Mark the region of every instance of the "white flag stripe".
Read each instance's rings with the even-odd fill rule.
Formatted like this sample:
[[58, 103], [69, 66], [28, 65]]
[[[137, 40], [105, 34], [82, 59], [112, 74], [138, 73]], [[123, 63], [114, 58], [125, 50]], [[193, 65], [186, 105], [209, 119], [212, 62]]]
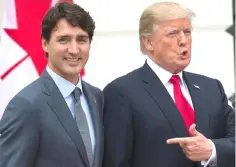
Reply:
[[27, 55], [27, 52], [26, 52], [14, 41], [2, 30], [1, 35], [2, 39], [1, 37], [0, 54], [0, 62], [4, 62], [5, 63], [1, 63], [0, 68], [0, 76], [4, 74], [7, 70], [20, 60]]
[[[0, 52], [0, 62], [4, 62], [5, 63], [1, 63], [0, 70], [0, 76], [2, 75], [10, 68], [16, 63], [28, 54], [14, 41], [9, 37], [3, 29], [1, 29], [0, 32], [1, 39]], [[16, 21], [16, 17], [15, 0], [5, 0], [4, 3], [5, 9], [4, 7], [3, 15], [3, 19], [2, 28], [16, 29], [17, 27]]]
[[[17, 29], [16, 9], [15, 4], [15, 0], [5, 0], [4, 7], [2, 24], [2, 28], [0, 31], [1, 40], [0, 51], [0, 63], [1, 61], [0, 70], [0, 76], [2, 75], [20, 60], [29, 54], [22, 48], [12, 39], [10, 38], [3, 28], [12, 29]], [[0, 90], [1, 94], [0, 101], [0, 120], [1, 118], [5, 108], [11, 99], [13, 97], [23, 88], [38, 77], [38, 74], [32, 61], [30, 57], [28, 57], [28, 58], [13, 70], [7, 77], [0, 81]]]
[[30, 57], [29, 57], [5, 78], [3, 82], [2, 80], [0, 83], [0, 88], [1, 96], [5, 98], [1, 98], [0, 103], [0, 119], [2, 115], [4, 110], [8, 103], [14, 95], [27, 85], [33, 81], [38, 78], [38, 74], [36, 70]]
[[60, 0], [52, 0], [51, 5], [52, 6], [53, 6]]
[[5, 0], [5, 6], [4, 10], [5, 8], [3, 15], [3, 21], [2, 28], [6, 28], [13, 29], [17, 28], [16, 16], [15, 1], [16, 0]]
[[[0, 49], [0, 77], [4, 74], [13, 66], [21, 60], [28, 55], [27, 51], [25, 50], [7, 34], [4, 28], [9, 29], [17, 29], [17, 18], [16, 11], [15, 0], [6, 0], [4, 10], [4, 16], [3, 20], [2, 29], [0, 29], [1, 42]], [[3, 113], [10, 100], [23, 88], [39, 77], [38, 73], [30, 56], [20, 64], [10, 73], [2, 80], [0, 80], [0, 120]], [[52, 0], [50, 5], [55, 5], [60, 0]], [[38, 38], [40, 39], [40, 35]]]

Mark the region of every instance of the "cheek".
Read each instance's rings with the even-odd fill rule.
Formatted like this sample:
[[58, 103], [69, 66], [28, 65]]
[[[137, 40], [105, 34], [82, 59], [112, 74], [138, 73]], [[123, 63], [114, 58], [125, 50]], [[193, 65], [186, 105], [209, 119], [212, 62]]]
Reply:
[[90, 46], [86, 45], [84, 46], [82, 46], [81, 49], [82, 52], [85, 57], [88, 57], [90, 49]]
[[157, 48], [163, 52], [171, 52], [176, 50], [177, 48], [177, 42], [174, 40], [164, 40], [158, 44], [156, 44], [160, 46]]
[[56, 52], [60, 54], [60, 53], [64, 53], [68, 50], [68, 46], [67, 45], [63, 45], [60, 44], [56, 45], [54, 49], [55, 51]]
[[52, 54], [54, 54], [62, 51], [64, 47], [62, 47], [64, 46], [57, 43], [53, 43], [55, 44], [51, 44], [50, 48], [48, 48], [48, 52]]
[[190, 36], [187, 41], [188, 47], [191, 48], [192, 40], [192, 38]]
[[67, 54], [65, 53], [67, 53], [67, 49], [64, 47], [58, 47], [53, 50], [53, 54], [56, 55], [57, 59], [60, 60], [64, 58]]
[[54, 49], [48, 54], [51, 56], [49, 56], [52, 62], [53, 60], [54, 64], [61, 64], [61, 66], [64, 62], [63, 58], [64, 60], [64, 55], [65, 55], [63, 51], [64, 50]]
[[178, 50], [178, 48], [175, 44], [171, 44], [170, 43], [166, 44], [162, 47], [160, 48], [162, 52], [162, 54], [164, 57], [164, 59], [171, 59], [177, 56], [176, 55], [176, 54]]
[[191, 43], [191, 41], [188, 46], [188, 47], [191, 51], [191, 45], [192, 47]]

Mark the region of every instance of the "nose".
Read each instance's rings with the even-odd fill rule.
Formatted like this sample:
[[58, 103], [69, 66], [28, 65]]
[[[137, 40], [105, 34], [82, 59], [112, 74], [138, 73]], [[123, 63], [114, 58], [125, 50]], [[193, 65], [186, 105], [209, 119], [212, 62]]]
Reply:
[[79, 47], [76, 41], [72, 41], [69, 46], [68, 48], [68, 52], [72, 54], [76, 54], [75, 55], [79, 53]]
[[184, 32], [181, 31], [179, 35], [179, 45], [181, 46], [185, 46], [186, 44], [186, 37], [184, 33]]

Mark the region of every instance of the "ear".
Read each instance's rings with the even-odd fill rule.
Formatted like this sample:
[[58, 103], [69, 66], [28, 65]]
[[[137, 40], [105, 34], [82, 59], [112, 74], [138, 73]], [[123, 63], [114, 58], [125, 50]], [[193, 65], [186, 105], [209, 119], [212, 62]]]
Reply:
[[154, 50], [153, 45], [152, 39], [150, 37], [144, 36], [142, 37], [141, 38], [142, 42], [147, 51], [152, 52]]
[[42, 47], [45, 53], [46, 52], [47, 54], [48, 50], [48, 43], [43, 37], [41, 41], [42, 43]]

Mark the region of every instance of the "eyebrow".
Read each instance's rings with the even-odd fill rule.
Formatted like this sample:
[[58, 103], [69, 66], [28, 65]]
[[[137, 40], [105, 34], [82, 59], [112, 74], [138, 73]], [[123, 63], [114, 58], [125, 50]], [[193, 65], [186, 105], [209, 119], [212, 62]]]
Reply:
[[89, 38], [89, 36], [87, 35], [77, 35], [77, 38]]
[[[180, 30], [180, 29], [176, 27], [172, 27], [166, 30], [167, 31], [173, 31]], [[187, 28], [183, 28], [183, 30], [191, 30], [193, 28], [191, 27], [185, 27]]]
[[71, 36], [68, 35], [61, 35], [56, 37], [57, 39], [62, 38], [67, 38]]
[[[71, 38], [73, 36], [69, 35], [61, 35], [56, 37], [57, 39], [64, 38]], [[89, 38], [89, 36], [87, 35], [77, 35], [76, 38]]]

